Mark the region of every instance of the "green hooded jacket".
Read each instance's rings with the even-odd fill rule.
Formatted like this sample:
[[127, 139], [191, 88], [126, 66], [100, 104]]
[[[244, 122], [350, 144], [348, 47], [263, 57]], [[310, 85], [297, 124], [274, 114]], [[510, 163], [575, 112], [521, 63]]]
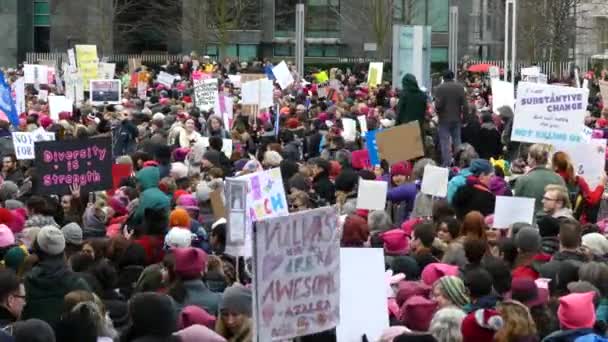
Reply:
[[158, 186], [160, 179], [160, 170], [156, 167], [145, 167], [136, 174], [137, 181], [141, 187], [142, 192], [140, 194], [138, 206], [134, 216], [134, 224], [139, 224], [143, 222], [144, 214], [146, 209], [163, 209], [169, 212], [170, 208], [170, 201], [167, 195], [160, 190]]
[[406, 74], [402, 80], [402, 89], [398, 104], [398, 112], [396, 124], [398, 125], [418, 120], [421, 126], [425, 119], [425, 115], [427, 108], [427, 95], [421, 91], [417, 83], [415, 76], [411, 74]]

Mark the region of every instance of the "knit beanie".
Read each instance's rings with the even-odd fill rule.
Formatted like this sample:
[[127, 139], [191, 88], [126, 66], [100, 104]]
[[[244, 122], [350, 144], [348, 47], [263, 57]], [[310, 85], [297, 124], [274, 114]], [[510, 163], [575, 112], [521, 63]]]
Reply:
[[541, 237], [537, 229], [530, 227], [521, 228], [515, 237], [515, 244], [517, 248], [523, 252], [530, 253], [534, 253], [539, 251], [541, 247]]
[[206, 268], [208, 256], [204, 251], [198, 248], [177, 248], [173, 250], [173, 252], [175, 259], [175, 273], [179, 276], [185, 279], [193, 279], [202, 277], [202, 273]]
[[457, 276], [444, 276], [437, 281], [436, 286], [440, 286], [442, 294], [453, 303], [459, 307], [463, 307], [469, 303], [469, 298], [467, 293], [466, 288], [462, 279]]
[[205, 326], [209, 328], [214, 329], [216, 320], [216, 317], [210, 314], [202, 308], [195, 305], [190, 305], [183, 308], [178, 317], [178, 329], [184, 329], [193, 325], [197, 324]]
[[479, 309], [468, 314], [463, 321], [461, 326], [462, 342], [493, 342], [495, 332], [499, 330], [503, 325], [502, 319], [496, 311], [492, 309]]
[[226, 310], [245, 315], [251, 318], [252, 308], [252, 294], [250, 289], [245, 287], [241, 285], [234, 285], [229, 287], [224, 291], [220, 305], [220, 310]]
[[167, 234], [165, 237], [165, 246], [169, 248], [186, 248], [191, 246], [192, 238], [192, 232], [188, 229], [177, 227], [173, 227]]
[[491, 164], [488, 160], [484, 159], [473, 159], [469, 167], [469, 171], [473, 174], [477, 176], [481, 174], [490, 174], [493, 170], [493, 168]]
[[459, 274], [459, 270], [458, 266], [440, 263], [431, 263], [426, 266], [422, 271], [421, 278], [427, 285], [431, 286], [439, 279], [444, 276], [455, 276]]
[[416, 331], [428, 331], [429, 326], [438, 304], [436, 301], [430, 300], [422, 296], [417, 295], [406, 300], [401, 309], [401, 316], [400, 318], [403, 324], [410, 329]]
[[15, 244], [15, 238], [10, 228], [4, 224], [0, 224], [0, 248], [3, 248], [8, 247]]
[[590, 233], [582, 236], [582, 245], [590, 250], [594, 255], [599, 256], [605, 256], [608, 252], [608, 240], [602, 234], [598, 233]]
[[53, 226], [45, 226], [40, 229], [37, 235], [36, 240], [38, 246], [41, 251], [51, 256], [58, 255], [64, 252], [65, 246], [65, 238], [62, 232], [57, 228]]
[[28, 254], [27, 250], [21, 246], [14, 246], [7, 251], [4, 256], [4, 265], [8, 268], [12, 269], [15, 273], [19, 274], [20, 269]]
[[83, 231], [81, 227], [75, 222], [71, 222], [61, 228], [63, 234], [67, 243], [73, 245], [81, 245], [83, 242]]
[[595, 294], [594, 292], [588, 292], [584, 293], [573, 293], [559, 298], [559, 302], [560, 302], [557, 314], [562, 327], [568, 329], [574, 329], [591, 328], [594, 326], [596, 319], [596, 315], [593, 302]]
[[554, 237], [558, 236], [560, 228], [560, 224], [558, 219], [551, 216], [551, 215], [547, 215], [540, 218], [537, 222], [538, 227], [539, 231], [541, 237]]
[[181, 208], [177, 208], [172, 211], [169, 218], [169, 226], [171, 227], [175, 227], [190, 228], [191, 220], [189, 215], [187, 211], [185, 209]]

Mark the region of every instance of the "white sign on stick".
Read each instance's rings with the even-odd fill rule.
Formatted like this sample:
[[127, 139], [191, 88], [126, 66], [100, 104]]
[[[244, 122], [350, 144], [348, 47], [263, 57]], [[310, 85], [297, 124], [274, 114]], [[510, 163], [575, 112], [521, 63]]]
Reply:
[[281, 89], [285, 89], [294, 83], [294, 79], [285, 61], [282, 62], [275, 66], [272, 70], [277, 82], [281, 88]]
[[73, 105], [72, 101], [64, 96], [48, 96], [49, 110], [49, 114], [51, 118], [55, 121], [59, 121], [59, 113], [63, 112], [67, 112], [72, 113], [73, 109]]
[[430, 165], [425, 166], [421, 187], [421, 192], [429, 195], [443, 198], [447, 196], [447, 190], [449, 171], [449, 169]]
[[31, 160], [35, 159], [34, 143], [38, 141], [55, 141], [55, 133], [51, 132], [47, 132], [35, 134], [35, 132], [12, 132], [13, 144], [16, 157], [19, 160]]
[[218, 80], [214, 78], [213, 79], [195, 80], [194, 83], [195, 100], [198, 108], [203, 111], [207, 111], [215, 107], [219, 95], [218, 90]]
[[359, 179], [358, 193], [357, 200], [357, 209], [378, 210], [385, 210], [386, 200], [388, 187], [388, 183], [385, 181], [379, 181]]
[[605, 139], [592, 139], [587, 143], [583, 143], [571, 145], [570, 144], [554, 145], [554, 152], [562, 151], [567, 153], [572, 161], [577, 175], [584, 178], [592, 190], [599, 184], [604, 173], [605, 163], [606, 146], [607, 140]]
[[514, 223], [522, 222], [532, 224], [534, 216], [535, 199], [533, 198], [503, 196], [497, 196], [496, 198], [494, 215], [493, 228], [507, 229]]
[[514, 87], [513, 83], [499, 80], [500, 79], [491, 79], [492, 95], [492, 109], [494, 113], [498, 113], [498, 109], [504, 106], [509, 106], [513, 111], [515, 102]]

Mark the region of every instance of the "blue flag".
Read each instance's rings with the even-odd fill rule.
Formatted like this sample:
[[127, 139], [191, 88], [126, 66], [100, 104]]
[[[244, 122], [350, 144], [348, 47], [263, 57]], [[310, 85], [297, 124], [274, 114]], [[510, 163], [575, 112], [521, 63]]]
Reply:
[[369, 157], [370, 162], [372, 166], [376, 166], [380, 165], [380, 160], [378, 148], [376, 140], [376, 136], [377, 132], [376, 130], [371, 130], [373, 131], [368, 131], [366, 135], [366, 148], [368, 149]]
[[275, 121], [275, 125], [274, 130], [275, 128], [275, 137], [278, 137], [279, 133], [280, 125], [280, 118], [279, 105], [277, 104], [275, 108], [276, 117]]
[[15, 104], [11, 94], [11, 87], [6, 83], [4, 75], [1, 71], [0, 73], [0, 109], [6, 116], [10, 123], [16, 127], [20, 126], [19, 125], [19, 119]]

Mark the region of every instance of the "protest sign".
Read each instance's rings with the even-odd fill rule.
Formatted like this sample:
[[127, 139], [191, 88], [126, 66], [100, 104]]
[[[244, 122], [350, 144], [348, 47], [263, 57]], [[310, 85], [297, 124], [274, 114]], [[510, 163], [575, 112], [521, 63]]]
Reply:
[[234, 249], [227, 245], [226, 249], [230, 255], [238, 255], [251, 256], [252, 251], [251, 246], [252, 238], [252, 223], [263, 219], [288, 215], [288, 207], [280, 169], [276, 168], [238, 177], [237, 179], [247, 181], [247, 191], [245, 206], [246, 215], [245, 228], [245, 240], [244, 245]]
[[373, 166], [379, 166], [380, 164], [380, 160], [377, 142], [377, 130], [372, 130], [374, 131], [368, 131], [366, 134], [366, 148], [368, 149], [369, 157], [369, 161], [372, 167]]
[[64, 96], [49, 96], [48, 98], [49, 110], [49, 114], [51, 118], [55, 121], [59, 121], [59, 113], [63, 112], [67, 112], [72, 113], [73, 111], [73, 105], [72, 101]]
[[48, 90], [44, 89], [40, 89], [38, 93], [38, 99], [46, 102], [48, 99]]
[[112, 185], [112, 137], [103, 138], [37, 142], [35, 146], [36, 174], [39, 181], [35, 189], [35, 194], [52, 194], [61, 195], [70, 193], [69, 185], [80, 184], [82, 193], [111, 189]]
[[163, 71], [162, 71], [158, 74], [157, 78], [157, 82], [163, 85], [171, 88], [175, 80], [175, 76]]
[[43, 65], [24, 64], [24, 78], [26, 84], [48, 84], [48, 66]]
[[49, 132], [39, 133], [35, 134], [34, 132], [12, 132], [13, 144], [16, 157], [19, 160], [30, 160], [35, 159], [34, 143], [40, 141], [55, 141], [55, 132]]
[[207, 79], [205, 80], [195, 80], [194, 85], [195, 99], [197, 107], [202, 111], [207, 111], [215, 107], [216, 103], [218, 100], [218, 79]]
[[343, 128], [342, 135], [343, 136], [345, 141], [348, 142], [354, 142], [356, 139], [357, 135], [356, 122], [354, 119], [346, 118], [342, 118], [342, 124]]
[[254, 272], [255, 278], [254, 301], [257, 337], [259, 341], [280, 341], [316, 333], [334, 328], [340, 320], [340, 233], [338, 227], [338, 217], [335, 208], [327, 207], [292, 214], [288, 216], [266, 219], [257, 223], [254, 244]]
[[139, 99], [147, 99], [147, 90], [148, 86], [147, 82], [139, 81], [137, 83], [137, 95]]
[[25, 81], [24, 77], [19, 77], [13, 84], [13, 91], [15, 95], [15, 106], [18, 114], [20, 114], [26, 112], [25, 91]]
[[598, 80], [599, 84], [601, 96], [604, 103], [608, 103], [608, 81]]
[[227, 222], [226, 243], [227, 246], [238, 248], [245, 246], [246, 232], [246, 228], [247, 214], [245, 205], [247, 192], [247, 180], [243, 180], [235, 178], [226, 178], [226, 205], [228, 213], [226, 218]]
[[[340, 322], [336, 328], [337, 342], [362, 342], [362, 336], [366, 334], [368, 341], [379, 341], [383, 331], [389, 326], [389, 319], [387, 298], [384, 254], [382, 248], [340, 248]], [[365, 313], [370, 319], [361, 319], [361, 313]]]
[[322, 84], [329, 81], [329, 77], [326, 71], [321, 71], [315, 74], [314, 75], [317, 84]]
[[82, 77], [80, 73], [75, 73], [67, 72], [65, 75], [65, 84], [66, 82], [65, 96], [70, 99], [74, 103], [80, 103], [84, 101], [84, 82]]
[[121, 80], [90, 80], [90, 100], [92, 104], [119, 104], [121, 100]]
[[447, 196], [447, 190], [449, 170], [446, 168], [439, 167], [431, 165], [426, 165], [424, 171], [421, 187], [421, 192], [425, 194], [442, 198]]
[[272, 107], [274, 103], [273, 94], [273, 82], [267, 79], [261, 79], [253, 81], [243, 82], [241, 88], [242, 104], [251, 105], [256, 105], [260, 108], [265, 108]]
[[566, 87], [525, 82], [519, 82], [517, 93], [517, 102], [511, 138], [512, 141], [554, 144], [579, 143], [581, 139], [580, 132], [586, 113], [589, 92], [585, 89]]
[[376, 86], [382, 83], [383, 73], [383, 63], [381, 62], [372, 62], [369, 66], [368, 74], [367, 83], [370, 86]]
[[234, 105], [232, 97], [221, 94], [218, 98], [218, 100], [215, 105], [214, 112], [217, 115], [221, 116], [224, 123], [224, 127], [227, 129], [230, 129], [233, 117]]
[[116, 64], [114, 63], [99, 63], [98, 67], [99, 73], [99, 78], [103, 80], [109, 80], [114, 79], [115, 74], [115, 70]]
[[385, 210], [386, 200], [388, 187], [388, 183], [385, 181], [366, 180], [359, 178], [358, 192], [356, 206], [357, 209], [377, 210]]
[[601, 178], [604, 174], [606, 146], [607, 139], [591, 139], [588, 143], [570, 144], [558, 144], [554, 145], [554, 152], [562, 151], [568, 154], [572, 162], [577, 175], [584, 178], [592, 190], [600, 183]]
[[534, 216], [535, 200], [534, 198], [500, 196], [496, 196], [494, 215], [493, 228], [506, 229], [510, 227], [513, 223], [522, 222], [532, 224]]
[[491, 79], [492, 95], [492, 109], [494, 113], [499, 113], [498, 109], [504, 106], [509, 106], [513, 111], [515, 102], [514, 88], [514, 84], [510, 82], [502, 81], [498, 79]]
[[[379, 153], [382, 159], [386, 159], [391, 164], [412, 159], [419, 157], [424, 156], [424, 152], [420, 128], [418, 121], [413, 121], [406, 124], [400, 125], [396, 127], [378, 132], [376, 138]], [[370, 153], [370, 159], [372, 158]]]
[[234, 88], [240, 88], [241, 86], [241, 75], [228, 75], [228, 77]]
[[212, 210], [215, 220], [222, 219], [220, 218], [225, 218], [226, 215], [226, 211], [222, 196], [223, 191], [219, 189], [212, 191], [209, 196], [210, 196], [210, 202]]
[[70, 68], [71, 66], [74, 71], [77, 67], [76, 61], [75, 52], [73, 48], [67, 50], [69, 65]]
[[[233, 143], [232, 139], [222, 139], [222, 152], [227, 156], [225, 157], [230, 158], [232, 156], [233, 148]], [[209, 142], [209, 137], [200, 137], [199, 140], [201, 142], [202, 146], [208, 147], [210, 145]]]
[[290, 85], [294, 83], [294, 79], [285, 61], [283, 61], [276, 66], [272, 70], [278, 84], [283, 90], [290, 86]]
[[537, 65], [532, 67], [524, 68], [521, 69], [521, 73], [522, 81], [526, 82], [537, 83], [538, 83], [538, 79], [540, 75], [540, 69]]
[[365, 115], [360, 115], [362, 116], [357, 116], [357, 119], [359, 123], [361, 131], [361, 135], [364, 137], [368, 130], [367, 127], [367, 119]]
[[99, 61], [98, 58], [96, 45], [75, 45], [75, 50], [77, 61], [78, 69], [82, 76], [84, 84], [84, 90], [89, 92], [90, 86], [90, 81], [98, 78], [98, 65]]

